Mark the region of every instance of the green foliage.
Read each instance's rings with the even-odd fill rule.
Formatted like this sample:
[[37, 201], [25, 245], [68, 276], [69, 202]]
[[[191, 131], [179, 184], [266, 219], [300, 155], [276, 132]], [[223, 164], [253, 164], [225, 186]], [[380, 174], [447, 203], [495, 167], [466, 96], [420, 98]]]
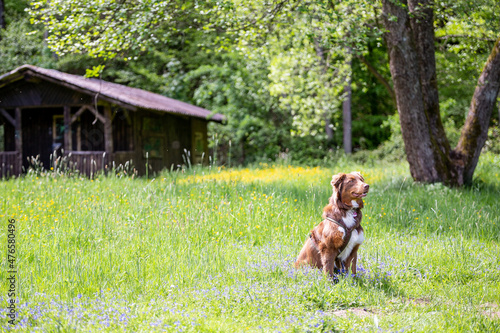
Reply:
[[384, 121], [383, 126], [389, 128], [391, 134], [390, 138], [373, 151], [373, 156], [377, 159], [394, 162], [397, 161], [405, 160], [405, 156], [404, 145], [399, 119], [399, 115], [397, 113], [392, 116], [388, 117], [386, 121]]
[[25, 10], [28, 6], [30, 2], [29, 0], [3, 0], [4, 4], [5, 16], [7, 26], [13, 22], [17, 21], [21, 18], [25, 18], [26, 16]]
[[50, 68], [54, 65], [55, 61], [52, 57], [49, 49], [43, 46], [44, 44], [43, 35], [42, 31], [36, 31], [32, 33], [26, 18], [20, 18], [19, 20], [9, 23], [6, 30], [0, 31], [0, 57], [3, 61], [0, 61], [0, 73], [5, 73], [12, 70], [17, 67], [26, 64], [32, 64]]
[[48, 30], [47, 42], [50, 48], [60, 56], [70, 53], [81, 53], [88, 54], [92, 57], [104, 59], [111, 59], [119, 55], [127, 54], [126, 59], [131, 60], [130, 51], [143, 52], [149, 46], [159, 42], [153, 30], [164, 22], [170, 20], [173, 11], [178, 11], [183, 9], [180, 4], [167, 1], [148, 0], [139, 2], [133, 1], [54, 1], [42, 0], [32, 2], [28, 10], [32, 18], [31, 22], [45, 25]]
[[488, 136], [487, 140], [485, 144], [484, 150], [490, 152], [494, 154], [500, 155], [500, 128], [499, 121], [494, 120], [496, 121], [493, 121], [493, 126], [490, 126], [489, 130], [488, 131]]
[[92, 69], [86, 69], [86, 72], [85, 77], [89, 78], [94, 77], [99, 77], [101, 74], [105, 66], [103, 65], [99, 65], [97, 66], [93, 66]]
[[303, 136], [313, 136], [320, 135], [326, 138], [325, 128], [326, 122], [339, 121], [340, 106], [343, 99], [344, 84], [350, 75], [344, 54], [330, 50], [324, 50], [322, 45], [317, 45], [322, 42], [322, 36], [307, 37], [308, 22], [297, 20], [292, 29], [298, 29], [307, 31], [304, 35], [292, 34], [288, 32], [281, 33], [270, 42], [272, 46], [270, 53], [271, 61], [269, 71], [270, 84], [269, 89], [271, 95], [278, 98], [281, 108], [289, 110], [292, 118], [292, 135]]
[[[258, 57], [250, 59], [235, 54], [225, 58], [223, 65], [206, 65], [187, 73], [183, 80], [185, 90], [193, 92], [192, 100], [197, 104], [221, 113], [227, 115], [227, 125], [223, 127], [216, 125], [212, 127], [213, 134], [217, 133], [222, 152], [229, 153], [229, 146], [231, 141], [231, 152], [235, 161], [247, 162], [262, 158], [267, 159], [274, 159], [277, 154], [285, 148], [285, 144], [289, 137], [287, 124], [288, 120], [281, 110], [275, 107], [276, 100], [271, 97], [265, 86], [266, 68], [265, 59]], [[240, 66], [241, 62], [245, 63], [245, 66]]]
[[[358, 58], [354, 58], [352, 67], [353, 83], [352, 106], [352, 112], [353, 122], [352, 126], [353, 138], [353, 146], [361, 150], [371, 150], [377, 148], [379, 145], [388, 140], [392, 133], [392, 127], [385, 126], [386, 118], [396, 113], [396, 107], [389, 94], [384, 87]], [[368, 43], [364, 57], [372, 66], [376, 67], [380, 74], [389, 81], [390, 75], [388, 61], [386, 55], [386, 49], [379, 44], [378, 40]]]

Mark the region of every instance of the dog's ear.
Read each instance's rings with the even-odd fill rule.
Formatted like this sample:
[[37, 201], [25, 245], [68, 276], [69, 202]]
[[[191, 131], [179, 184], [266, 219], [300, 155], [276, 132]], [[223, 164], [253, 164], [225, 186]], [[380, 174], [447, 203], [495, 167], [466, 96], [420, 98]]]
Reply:
[[361, 180], [362, 181], [364, 182], [364, 178], [363, 177], [359, 171], [354, 171], [350, 173], [352, 174], [359, 177]]
[[346, 178], [346, 174], [344, 173], [339, 173], [339, 174], [332, 176], [332, 180], [331, 183], [332, 187], [338, 189], [340, 185], [344, 180]]

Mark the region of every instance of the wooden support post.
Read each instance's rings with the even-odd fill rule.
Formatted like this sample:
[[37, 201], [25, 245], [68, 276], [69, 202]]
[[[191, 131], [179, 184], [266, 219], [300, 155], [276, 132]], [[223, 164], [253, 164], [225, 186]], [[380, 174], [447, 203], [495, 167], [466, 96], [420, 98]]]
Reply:
[[72, 145], [71, 124], [71, 110], [69, 106], [65, 104], [64, 109], [64, 148], [65, 154], [68, 154], [72, 149]]
[[207, 129], [207, 122], [193, 118], [191, 120], [191, 159], [193, 164], [201, 164], [203, 161], [203, 159], [208, 159], [208, 152]]
[[112, 125], [112, 116], [111, 109], [109, 105], [105, 105], [104, 108], [104, 132], [105, 148], [106, 154], [108, 157], [108, 161], [112, 161], [113, 146]]
[[82, 150], [81, 143], [81, 124], [82, 123], [78, 122], [76, 132], [77, 147], [76, 149], [77, 151], [81, 151]]
[[23, 159], [22, 146], [22, 128], [21, 107], [20, 109], [19, 107], [15, 109], [15, 146], [17, 154], [18, 154], [17, 159], [17, 166], [15, 171], [17, 174], [21, 174], [22, 170]]

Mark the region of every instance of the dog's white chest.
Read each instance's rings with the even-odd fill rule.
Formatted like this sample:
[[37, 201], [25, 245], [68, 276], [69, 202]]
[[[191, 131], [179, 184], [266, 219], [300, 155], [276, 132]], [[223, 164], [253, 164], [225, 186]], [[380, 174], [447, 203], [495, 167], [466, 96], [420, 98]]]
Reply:
[[357, 215], [357, 212], [354, 210], [349, 210], [346, 214], [346, 215], [342, 220], [346, 226], [346, 227], [350, 229], [353, 228], [356, 222], [355, 219]]
[[348, 244], [344, 249], [338, 256], [341, 261], [345, 261], [348, 258], [352, 251], [355, 246], [358, 245], [362, 244], [364, 240], [364, 235], [363, 231], [359, 232], [359, 234], [357, 230], [353, 230], [351, 233], [351, 237]]

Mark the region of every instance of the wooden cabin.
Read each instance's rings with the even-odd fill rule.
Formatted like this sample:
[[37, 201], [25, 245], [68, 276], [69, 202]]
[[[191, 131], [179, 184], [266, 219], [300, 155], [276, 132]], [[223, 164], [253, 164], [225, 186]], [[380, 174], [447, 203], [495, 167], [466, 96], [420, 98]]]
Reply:
[[78, 171], [89, 175], [103, 169], [107, 169], [127, 162], [132, 163], [139, 174], [145, 174], [147, 164], [150, 171], [157, 171], [186, 163], [188, 157], [193, 164], [206, 162], [208, 157], [207, 126], [208, 121], [223, 122], [224, 116], [199, 107], [147, 91], [101, 80], [93, 79], [29, 65], [24, 65], [0, 77], [0, 176], [19, 175], [33, 165], [32, 157], [39, 156], [37, 164], [47, 169], [53, 166], [54, 160], [51, 155], [63, 156], [67, 164]]

